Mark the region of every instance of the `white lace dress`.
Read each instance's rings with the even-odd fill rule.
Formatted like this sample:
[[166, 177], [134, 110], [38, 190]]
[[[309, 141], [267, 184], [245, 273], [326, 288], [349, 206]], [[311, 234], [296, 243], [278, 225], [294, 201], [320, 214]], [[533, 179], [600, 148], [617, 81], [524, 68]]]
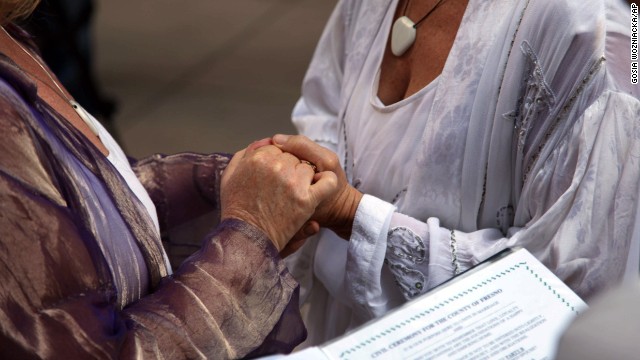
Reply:
[[524, 246], [585, 299], [624, 279], [638, 276], [640, 257], [640, 235], [638, 205], [640, 166], [639, 88], [630, 84], [627, 15], [620, 1], [470, 1], [442, 74], [426, 88], [399, 103], [384, 107], [376, 97], [378, 72], [397, 0], [340, 0], [319, 43], [303, 85], [303, 94], [292, 115], [299, 132], [338, 152], [351, 183], [366, 194], [358, 209], [351, 239], [345, 242], [326, 229], [287, 262], [302, 286], [302, 298], [311, 344], [326, 341], [424, 292], [508, 246]]

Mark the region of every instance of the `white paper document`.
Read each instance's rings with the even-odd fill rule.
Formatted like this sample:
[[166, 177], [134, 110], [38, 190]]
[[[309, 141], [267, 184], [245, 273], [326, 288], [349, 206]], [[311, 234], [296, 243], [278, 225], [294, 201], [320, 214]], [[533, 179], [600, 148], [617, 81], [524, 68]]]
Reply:
[[574, 317], [587, 308], [586, 304], [570, 289], [525, 249], [519, 249], [497, 257], [442, 285], [428, 293], [328, 344], [292, 354], [287, 358], [310, 359], [410, 359], [455, 359], [459, 360], [476, 359], [553, 359], [558, 339]]

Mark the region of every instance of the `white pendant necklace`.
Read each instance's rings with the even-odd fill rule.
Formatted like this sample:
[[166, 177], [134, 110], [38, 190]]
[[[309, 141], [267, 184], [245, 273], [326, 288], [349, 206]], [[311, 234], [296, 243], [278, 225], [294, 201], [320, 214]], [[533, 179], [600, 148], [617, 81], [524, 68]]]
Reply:
[[415, 23], [405, 15], [410, 1], [408, 0], [405, 4], [403, 15], [394, 22], [391, 35], [391, 50], [394, 55], [400, 57], [414, 44], [416, 37], [416, 31], [419, 24], [423, 21], [444, 2], [444, 0], [440, 0], [419, 20]]
[[94, 135], [99, 136], [99, 129], [95, 119], [78, 103], [67, 96], [60, 86], [47, 69], [43, 66], [41, 62], [37, 59], [9, 34], [5, 28], [1, 26], [5, 34], [26, 54], [40, 67], [57, 89], [51, 88], [69, 104], [88, 127]]

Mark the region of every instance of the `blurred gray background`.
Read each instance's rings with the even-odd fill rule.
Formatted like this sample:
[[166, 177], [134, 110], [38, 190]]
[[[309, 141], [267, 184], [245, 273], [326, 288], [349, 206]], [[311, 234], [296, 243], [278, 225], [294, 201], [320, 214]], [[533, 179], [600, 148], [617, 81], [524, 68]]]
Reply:
[[118, 110], [115, 117], [115, 126], [123, 146], [130, 156], [140, 157], [155, 153], [173, 153], [183, 151], [210, 152], [235, 152], [253, 141], [280, 132], [292, 134], [295, 130], [290, 120], [291, 110], [300, 93], [302, 79], [322, 30], [335, 4], [336, 0], [240, 0], [226, 1], [204, 0], [97, 0], [93, 27], [95, 67], [101, 90], [118, 101]]

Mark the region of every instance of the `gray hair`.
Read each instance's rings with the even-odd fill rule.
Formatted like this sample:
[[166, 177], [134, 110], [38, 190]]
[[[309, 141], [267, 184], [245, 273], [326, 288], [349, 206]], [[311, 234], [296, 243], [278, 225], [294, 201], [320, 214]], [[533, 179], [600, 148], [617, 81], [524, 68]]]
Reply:
[[0, 0], [0, 23], [4, 25], [15, 20], [27, 17], [31, 14], [41, 0]]

